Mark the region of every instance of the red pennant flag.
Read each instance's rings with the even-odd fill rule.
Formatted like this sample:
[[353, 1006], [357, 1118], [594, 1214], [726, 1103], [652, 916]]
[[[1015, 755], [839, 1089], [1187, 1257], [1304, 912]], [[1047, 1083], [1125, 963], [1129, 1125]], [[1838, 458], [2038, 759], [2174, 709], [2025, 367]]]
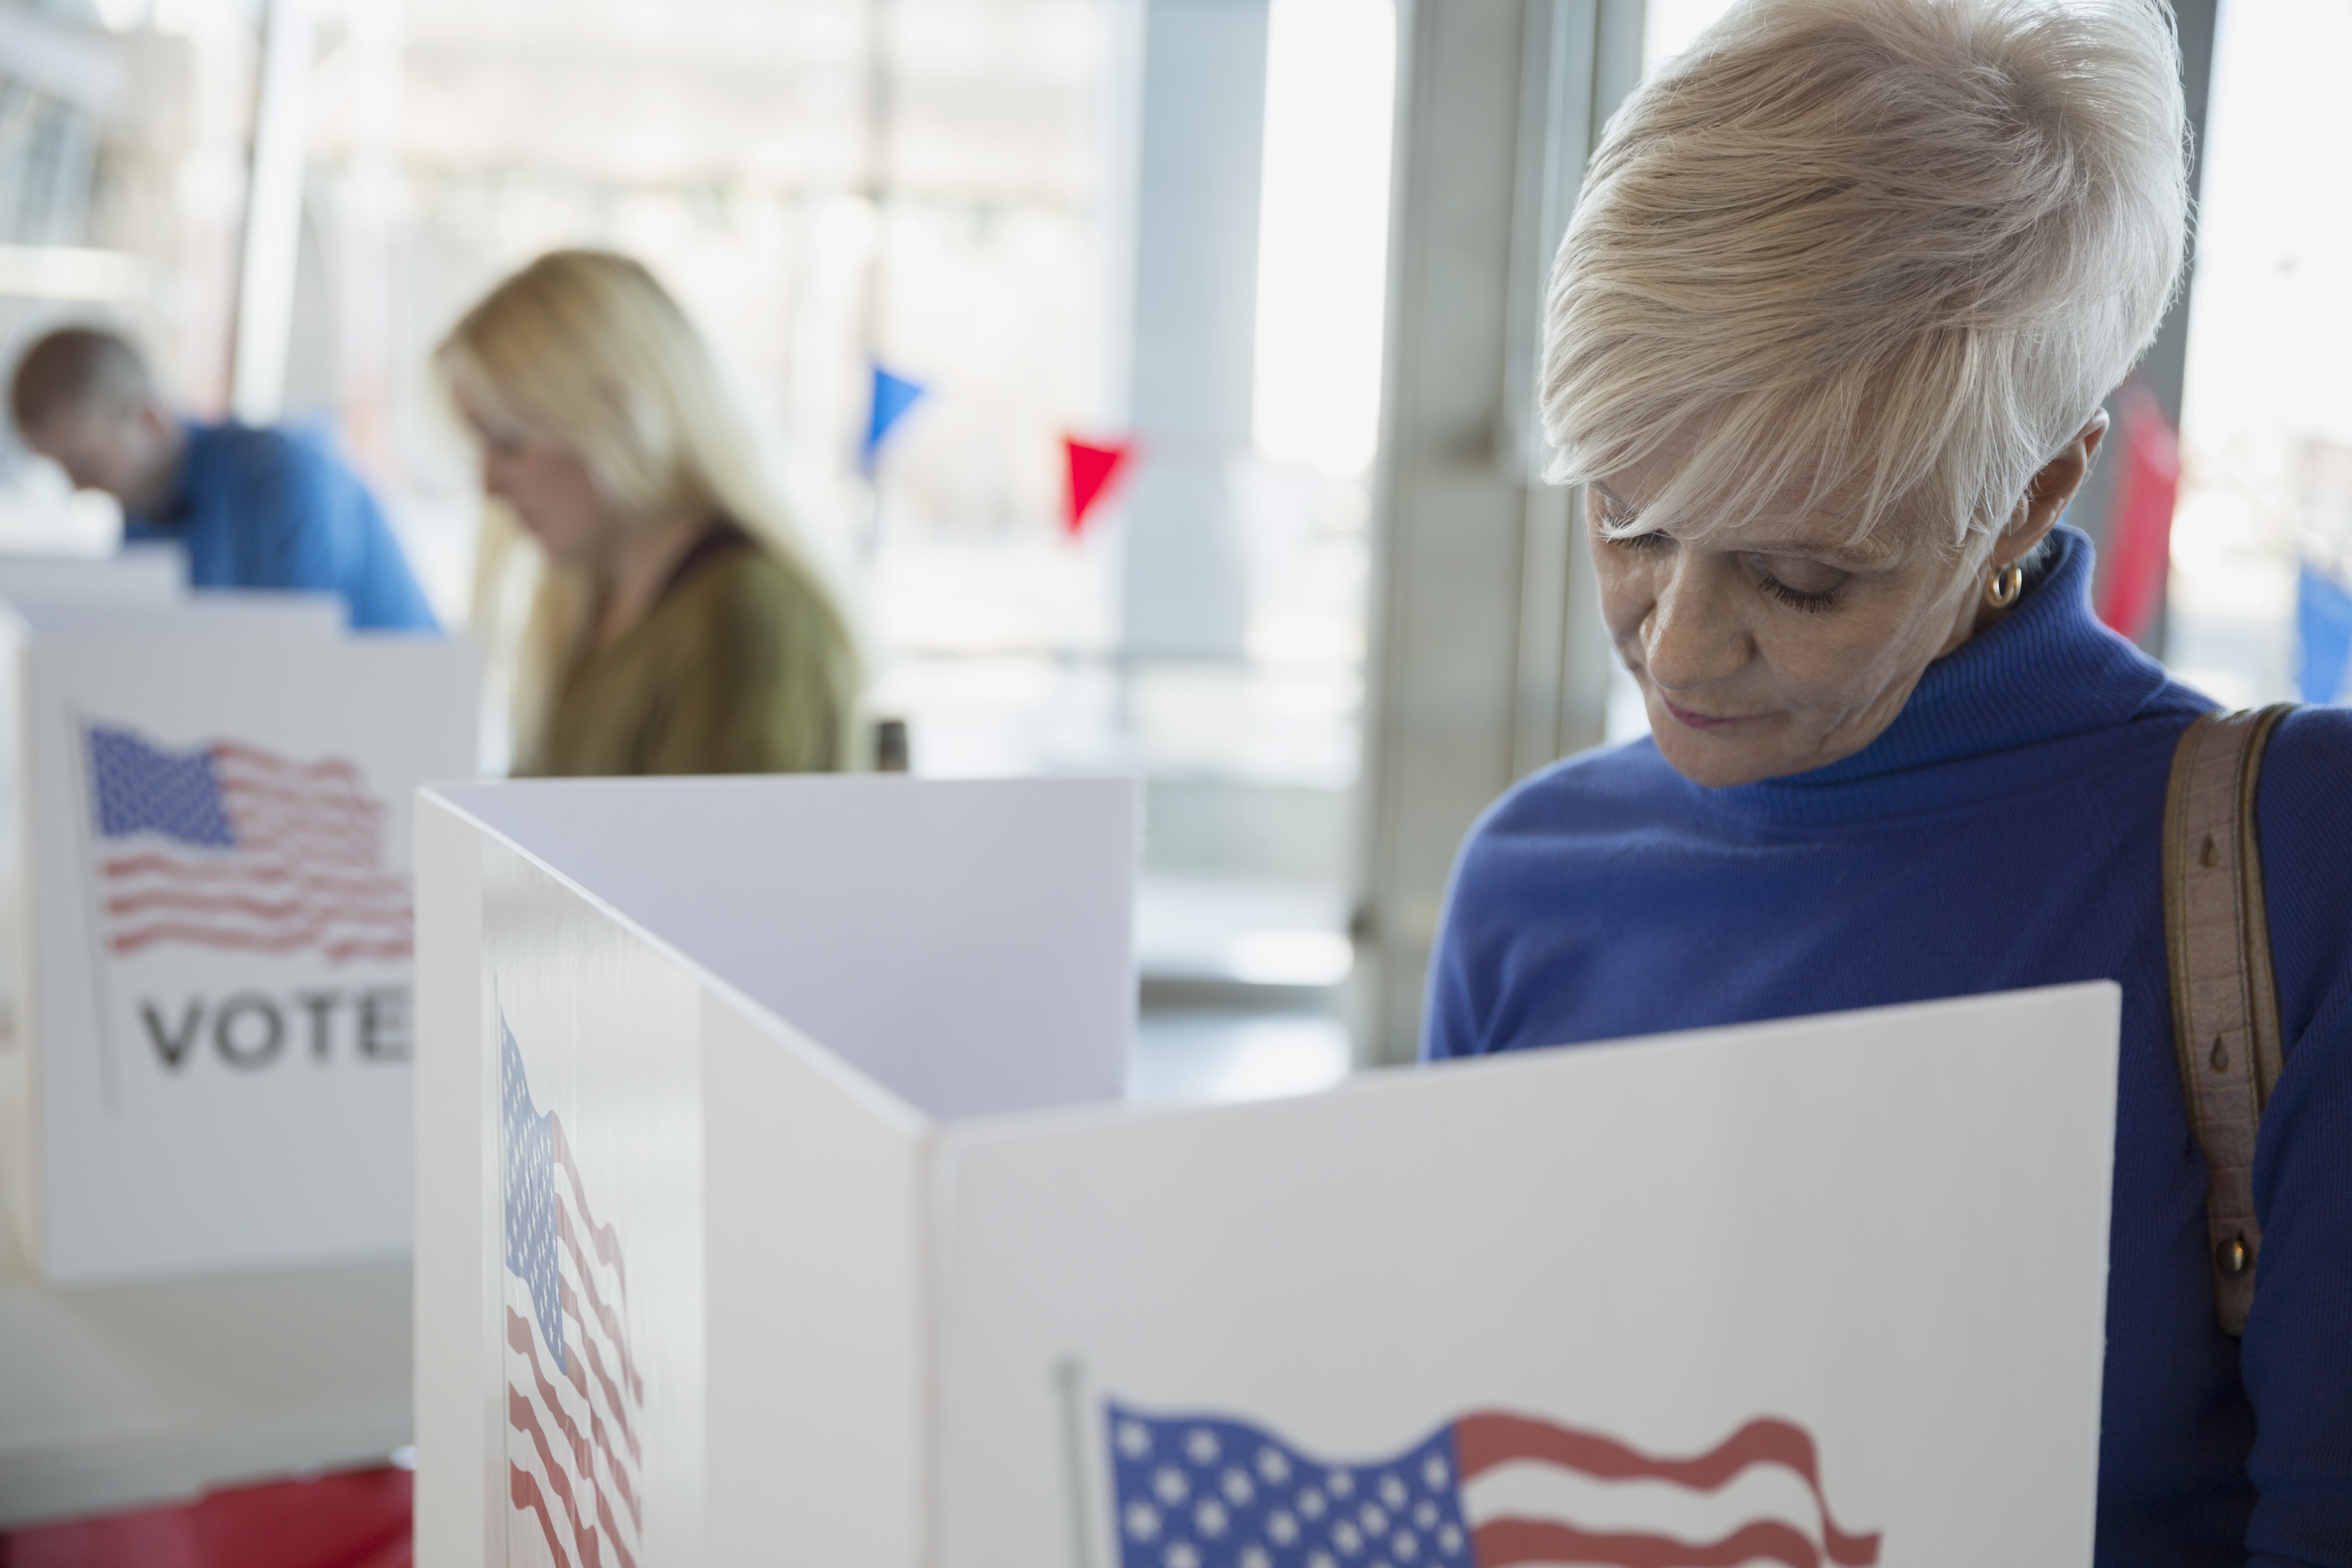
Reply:
[[2165, 595], [2169, 562], [2169, 538], [2180, 473], [2178, 437], [2151, 393], [2137, 381], [2126, 384], [2118, 395], [2116, 441], [2122, 447], [2106, 539], [2111, 563], [2098, 611], [2101, 621], [2135, 641], [2147, 630]]
[[1089, 513], [1135, 453], [1138, 446], [1132, 438], [1107, 446], [1094, 445], [1065, 436], [1067, 482], [1064, 520], [1067, 532], [1074, 538], [1081, 535]]

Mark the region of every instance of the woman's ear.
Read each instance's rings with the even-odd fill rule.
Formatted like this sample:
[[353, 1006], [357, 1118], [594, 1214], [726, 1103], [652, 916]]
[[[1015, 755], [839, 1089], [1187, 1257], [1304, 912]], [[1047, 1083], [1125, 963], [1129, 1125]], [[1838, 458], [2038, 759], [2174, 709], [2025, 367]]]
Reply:
[[2086, 476], [2094, 455], [2103, 443], [2111, 423], [2105, 408], [2095, 411], [2078, 434], [2035, 474], [1996, 551], [1996, 560], [2003, 563], [2019, 560], [2037, 548], [2058, 521]]

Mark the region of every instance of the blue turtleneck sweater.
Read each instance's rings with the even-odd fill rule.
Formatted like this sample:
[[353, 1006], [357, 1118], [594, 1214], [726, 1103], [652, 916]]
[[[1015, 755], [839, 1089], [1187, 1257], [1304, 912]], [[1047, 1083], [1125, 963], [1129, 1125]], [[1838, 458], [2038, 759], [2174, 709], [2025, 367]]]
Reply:
[[2005, 619], [1929, 668], [1892, 726], [1861, 752], [1811, 773], [1727, 789], [1704, 789], [1675, 773], [1649, 739], [1568, 759], [1523, 783], [1491, 808], [1463, 847], [1433, 970], [1424, 1055], [1456, 1057], [2104, 978], [2124, 989], [2095, 1561], [2114, 1568], [2237, 1563], [2352, 1564], [2352, 710], [2306, 708], [2278, 726], [2262, 772], [2257, 816], [2287, 1058], [2261, 1129], [2254, 1175], [2264, 1247], [2257, 1297], [2242, 1345], [2216, 1327], [2203, 1212], [2206, 1181], [2175, 1068], [2161, 891], [2160, 829], [2173, 748], [2193, 716], [2213, 706], [2095, 621], [2087, 600], [2092, 550], [2082, 534], [2062, 530], [2051, 573]]

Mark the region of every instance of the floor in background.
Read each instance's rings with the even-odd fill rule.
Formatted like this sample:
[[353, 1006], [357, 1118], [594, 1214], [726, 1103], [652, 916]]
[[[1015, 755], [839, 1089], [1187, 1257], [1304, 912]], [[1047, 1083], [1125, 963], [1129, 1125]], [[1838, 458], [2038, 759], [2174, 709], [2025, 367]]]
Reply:
[[1343, 889], [1311, 883], [1154, 872], [1145, 874], [1139, 889], [1135, 941], [1139, 973], [1148, 987], [1156, 982], [1227, 988], [1248, 1012], [1261, 1009], [1247, 999], [1252, 993], [1327, 992], [1344, 980], [1352, 968], [1352, 949], [1346, 931], [1347, 899]]
[[1351, 1068], [1351, 1043], [1338, 1006], [1339, 989], [1352, 966], [1344, 891], [1328, 884], [1155, 872], [1146, 874], [1138, 891], [1136, 949], [1142, 984], [1141, 1009], [1129, 1088], [1129, 1101], [1148, 1105], [1241, 1100], [1313, 1092], [1338, 1083]]
[[1318, 1091], [1340, 1081], [1350, 1068], [1350, 1041], [1341, 1019], [1324, 1008], [1252, 1010], [1238, 1005], [1147, 1007], [1140, 1017], [1129, 1090], [1130, 1103], [1158, 1105], [1256, 1100]]
[[1326, 1089], [1346, 1078], [1353, 1055], [1339, 1006], [1339, 988], [1356, 961], [1348, 939], [1348, 897], [1337, 885], [1213, 875], [1177, 875], [1152, 868], [1136, 890], [1136, 966], [1143, 979], [1143, 1005], [1136, 1029], [1136, 1055], [1127, 1078], [1127, 1099], [1135, 1105], [1195, 1105], [1211, 1100], [1262, 1100]]

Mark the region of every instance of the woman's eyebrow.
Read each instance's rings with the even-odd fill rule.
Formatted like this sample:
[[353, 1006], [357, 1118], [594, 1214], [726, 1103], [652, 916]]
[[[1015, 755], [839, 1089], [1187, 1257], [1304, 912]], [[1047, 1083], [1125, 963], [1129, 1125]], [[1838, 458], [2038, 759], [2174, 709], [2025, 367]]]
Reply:
[[[1873, 541], [1856, 542], [1842, 537], [1813, 539], [1790, 539], [1748, 547], [1759, 553], [1801, 556], [1819, 560], [1846, 571], [1874, 572], [1892, 564], [1895, 553]], [[1622, 498], [1606, 484], [1597, 479], [1585, 481], [1624, 521], [1638, 519], [1643, 508]]]
[[1818, 560], [1849, 570], [1873, 573], [1892, 563], [1896, 554], [1874, 542], [1827, 538], [1817, 540], [1796, 539], [1779, 542], [1759, 549], [1759, 553], [1800, 556]]

